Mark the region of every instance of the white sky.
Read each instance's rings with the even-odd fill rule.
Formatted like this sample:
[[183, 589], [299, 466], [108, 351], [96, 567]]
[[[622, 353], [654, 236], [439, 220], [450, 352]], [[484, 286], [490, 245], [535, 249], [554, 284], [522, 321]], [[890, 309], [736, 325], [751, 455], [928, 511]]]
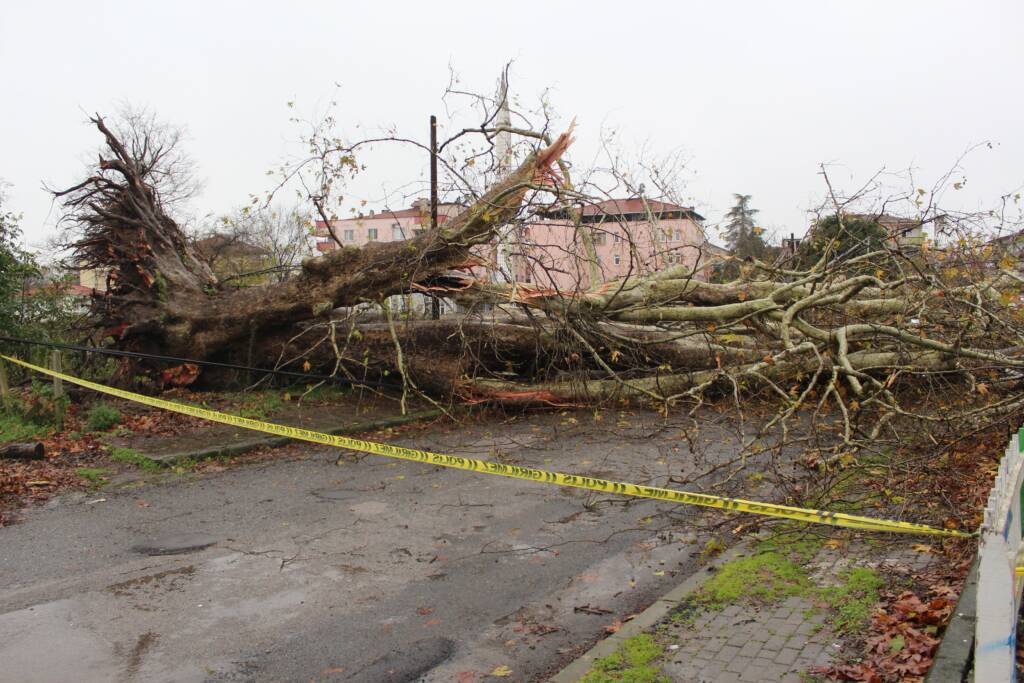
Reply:
[[[624, 143], [646, 144], [653, 151], [684, 149], [690, 173], [684, 196], [714, 223], [729, 208], [734, 191], [751, 194], [764, 226], [781, 233], [805, 231], [807, 209], [824, 196], [818, 163], [829, 163], [838, 186], [853, 189], [876, 171], [915, 168], [915, 184], [928, 187], [972, 144], [991, 139], [995, 145], [975, 152], [963, 163], [964, 189], [946, 200], [963, 209], [991, 206], [996, 197], [1024, 185], [1024, 90], [1022, 83], [1024, 2], [1008, 1], [708, 2], [346, 2], [120, 2], [6, 2], [0, 16], [0, 178], [8, 182], [8, 208], [21, 213], [28, 244], [39, 244], [53, 230], [58, 211], [40, 185], [67, 186], [82, 175], [84, 159], [100, 142], [86, 114], [112, 112], [119, 101], [150, 107], [163, 120], [188, 126], [187, 148], [206, 183], [195, 212], [223, 213], [269, 187], [265, 171], [297, 150], [292, 114], [312, 116], [335, 98], [342, 129], [350, 135], [388, 125], [426, 141], [428, 114], [445, 114], [441, 99], [452, 64], [467, 87], [490, 93], [503, 63], [513, 59], [512, 89], [527, 101], [548, 87], [559, 115], [578, 120], [578, 140], [571, 157], [583, 164], [593, 159], [601, 126], [616, 126]], [[386, 188], [423, 177], [427, 161], [376, 155], [364, 160], [371, 166], [354, 188], [354, 196], [375, 200]]]

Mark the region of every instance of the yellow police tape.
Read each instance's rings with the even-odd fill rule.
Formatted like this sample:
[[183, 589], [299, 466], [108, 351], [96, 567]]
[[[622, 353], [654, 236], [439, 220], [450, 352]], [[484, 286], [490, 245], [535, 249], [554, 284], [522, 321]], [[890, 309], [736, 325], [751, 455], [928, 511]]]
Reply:
[[894, 520], [877, 519], [841, 513], [801, 508], [618, 482], [449, 455], [438, 454], [265, 422], [143, 395], [106, 386], [22, 361], [5, 355], [0, 355], [4, 359], [21, 366], [102, 393], [158, 408], [216, 422], [305, 441], [388, 457], [419, 462], [450, 468], [614, 494], [667, 501], [827, 525], [870, 531], [961, 537], [969, 537], [975, 534]]

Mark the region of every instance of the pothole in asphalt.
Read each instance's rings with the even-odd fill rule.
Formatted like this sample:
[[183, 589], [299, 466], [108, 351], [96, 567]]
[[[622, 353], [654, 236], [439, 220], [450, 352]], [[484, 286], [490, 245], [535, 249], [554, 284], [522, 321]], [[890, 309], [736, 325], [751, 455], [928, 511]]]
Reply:
[[446, 661], [454, 651], [454, 642], [448, 638], [437, 637], [419, 640], [409, 643], [376, 660], [364, 668], [353, 673], [349, 679], [352, 683], [377, 683], [381, 681], [413, 681]]
[[142, 554], [153, 556], [177, 555], [200, 551], [217, 543], [218, 539], [213, 537], [201, 534], [175, 534], [151, 539], [133, 546], [133, 550]]

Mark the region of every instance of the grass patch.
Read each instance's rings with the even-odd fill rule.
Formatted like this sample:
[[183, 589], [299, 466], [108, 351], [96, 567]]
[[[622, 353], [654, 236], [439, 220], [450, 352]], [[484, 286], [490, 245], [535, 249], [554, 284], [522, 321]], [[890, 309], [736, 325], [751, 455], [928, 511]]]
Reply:
[[78, 476], [86, 480], [95, 487], [101, 486], [106, 482], [106, 478], [109, 473], [109, 470], [102, 468], [79, 468], [76, 472]]
[[807, 571], [791, 558], [775, 550], [768, 550], [727, 563], [697, 590], [697, 601], [710, 609], [719, 609], [742, 600], [747, 600], [767, 604], [776, 603], [790, 596], [806, 594], [812, 587]]
[[837, 632], [846, 634], [862, 632], [870, 624], [873, 608], [880, 600], [880, 590], [885, 586], [885, 580], [872, 568], [856, 567], [844, 570], [840, 576], [842, 582], [839, 586], [821, 588], [819, 592], [821, 599], [828, 604], [832, 611], [830, 620]]
[[230, 400], [238, 402], [237, 414], [242, 417], [253, 419], [264, 419], [275, 411], [280, 409], [284, 403], [281, 395], [275, 392], [255, 392], [251, 393], [239, 393], [227, 396]]
[[792, 596], [802, 597], [817, 604], [805, 612], [805, 619], [827, 605], [827, 621], [838, 635], [862, 633], [870, 624], [874, 609], [881, 598], [880, 592], [886, 585], [886, 579], [875, 570], [867, 567], [851, 567], [840, 572], [836, 586], [821, 586], [812, 581], [807, 567], [822, 546], [822, 539], [804, 534], [794, 537], [787, 531], [758, 544], [755, 554], [726, 563], [697, 590], [682, 601], [669, 617], [669, 622], [685, 627], [693, 625], [701, 609], [718, 610], [736, 603], [774, 604]]
[[45, 435], [51, 431], [49, 428], [41, 426], [20, 416], [11, 414], [0, 414], [0, 443], [25, 441], [29, 441], [37, 437]]
[[641, 634], [625, 640], [616, 652], [595, 661], [592, 669], [578, 683], [668, 683], [669, 679], [652, 663], [665, 652], [650, 634]]
[[87, 420], [87, 426], [90, 431], [99, 432], [104, 432], [111, 429], [121, 422], [121, 412], [116, 408], [106, 403], [101, 402], [96, 404], [89, 410]]
[[345, 387], [341, 387], [335, 384], [325, 383], [315, 386], [309, 387], [304, 390], [290, 392], [290, 397], [298, 400], [301, 402], [310, 402], [315, 403], [339, 401], [345, 397], [348, 391]]
[[111, 452], [111, 458], [116, 461], [132, 465], [146, 472], [154, 472], [162, 470], [161, 464], [130, 448], [118, 448], [113, 448]]

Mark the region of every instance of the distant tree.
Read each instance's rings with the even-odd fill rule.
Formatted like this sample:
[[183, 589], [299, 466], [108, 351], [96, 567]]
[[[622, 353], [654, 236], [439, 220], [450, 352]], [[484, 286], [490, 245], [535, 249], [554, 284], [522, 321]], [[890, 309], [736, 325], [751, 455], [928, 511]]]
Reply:
[[798, 253], [798, 263], [800, 268], [809, 268], [816, 263], [827, 253], [829, 261], [838, 260], [845, 260], [883, 249], [889, 236], [885, 228], [874, 220], [845, 214], [833, 214], [817, 221], [801, 244]]
[[38, 269], [32, 257], [20, 247], [19, 243], [21, 234], [19, 224], [20, 216], [5, 209], [5, 197], [0, 192], [0, 329], [16, 333], [21, 326], [23, 309], [23, 296], [27, 281], [38, 274]]
[[[6, 209], [4, 195], [0, 190], [0, 332], [13, 336], [35, 339], [68, 339], [72, 333], [73, 301], [65, 292], [64, 282], [57, 277], [46, 276], [33, 255], [21, 247], [20, 215]], [[0, 349], [24, 353], [26, 349], [0, 342]]]
[[312, 221], [309, 215], [296, 208], [283, 209], [270, 207], [260, 210], [245, 207], [218, 219], [215, 225], [205, 233], [197, 243], [200, 254], [222, 281], [230, 280], [235, 287], [272, 281], [281, 282], [292, 276], [304, 258], [312, 255], [311, 240]]
[[755, 217], [759, 210], [750, 207], [751, 195], [734, 194], [736, 203], [726, 215], [725, 238], [728, 246], [735, 256], [742, 258], [753, 258], [762, 259], [766, 256], [768, 246], [763, 237], [763, 230], [755, 225]]

